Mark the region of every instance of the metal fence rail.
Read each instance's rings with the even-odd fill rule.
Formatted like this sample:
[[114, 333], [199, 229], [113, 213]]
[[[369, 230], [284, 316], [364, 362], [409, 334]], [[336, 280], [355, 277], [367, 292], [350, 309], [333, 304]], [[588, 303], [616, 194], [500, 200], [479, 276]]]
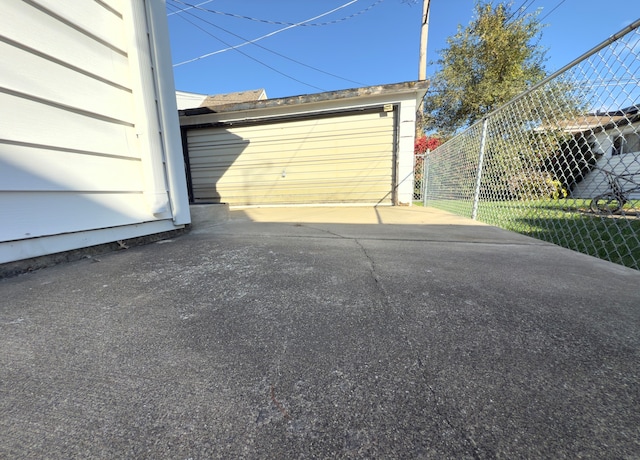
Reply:
[[428, 205], [446, 210], [640, 270], [640, 19], [633, 24], [532, 88], [514, 99], [425, 156], [416, 156], [415, 197]]

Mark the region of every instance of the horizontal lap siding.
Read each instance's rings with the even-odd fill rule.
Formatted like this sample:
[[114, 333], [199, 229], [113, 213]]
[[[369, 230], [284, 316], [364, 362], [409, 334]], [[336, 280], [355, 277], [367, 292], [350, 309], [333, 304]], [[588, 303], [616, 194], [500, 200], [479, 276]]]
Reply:
[[[0, 87], [0, 121], [0, 152], [5, 152], [4, 144], [17, 144], [51, 149], [52, 153], [61, 149], [73, 152], [81, 151], [89, 155], [109, 155], [122, 156], [140, 159], [135, 130], [130, 125], [110, 122], [17, 96], [4, 93]], [[0, 85], [2, 85], [2, 77], [0, 73]]]
[[[637, 172], [640, 165], [640, 153], [625, 153], [602, 159], [598, 163], [598, 167], [618, 175], [627, 175], [619, 180], [624, 190], [628, 190], [636, 188], [635, 184], [640, 182], [640, 173]], [[607, 175], [598, 169], [593, 169], [576, 188], [572, 193], [572, 197], [577, 198], [592, 198], [601, 194], [610, 192], [611, 190]], [[634, 190], [634, 192], [629, 194], [629, 199], [640, 199], [640, 192]], [[633, 182], [630, 182], [624, 179], [629, 179]]]
[[58, 60], [63, 63], [125, 87], [129, 87], [129, 65], [124, 38], [122, 19], [94, 1], [86, 0], [75, 2], [50, 2], [50, 9], [63, 16], [67, 10], [73, 10], [86, 3], [93, 10], [83, 18], [87, 23], [85, 29], [96, 36], [102, 35], [111, 40], [111, 46], [106, 46], [76, 29], [65, 24], [58, 19], [27, 3], [19, 1], [4, 2], [1, 20], [0, 36], [39, 53]]
[[392, 113], [369, 113], [353, 115], [344, 115], [328, 118], [293, 121], [253, 126], [191, 130], [188, 134], [190, 164], [195, 199], [205, 201], [222, 201], [235, 205], [272, 204], [359, 203], [391, 202], [394, 142], [394, 122]]
[[[630, 179], [636, 183], [640, 183], [640, 152], [632, 152], [616, 155], [612, 155], [612, 150], [614, 139], [622, 133], [638, 132], [640, 129], [640, 124], [637, 123], [629, 126], [623, 126], [596, 134], [596, 143], [604, 153], [603, 157], [598, 160], [597, 167], [587, 174], [583, 180], [577, 184], [576, 188], [571, 193], [572, 198], [578, 198], [589, 199], [601, 194], [610, 192], [610, 185], [607, 176], [599, 168], [621, 175], [630, 174], [626, 179]], [[636, 185], [621, 178], [621, 184], [624, 189], [633, 189]], [[632, 199], [640, 199], [640, 192], [635, 191], [628, 196]]]
[[[3, 214], [3, 235], [13, 236], [8, 241], [51, 235], [56, 235], [70, 232], [69, 222], [73, 223], [75, 231], [105, 228], [128, 225], [135, 221], [139, 216], [139, 208], [145, 205], [142, 194], [137, 193], [82, 193], [78, 192], [59, 194], [48, 192], [6, 192], [0, 194], [0, 209], [7, 210]], [[13, 205], [20, 201], [20, 209]]]
[[[52, 152], [49, 148], [26, 147], [19, 145], [2, 145], [0, 152], [0, 157], [2, 184], [3, 191], [25, 191], [24, 185], [28, 183], [32, 191], [55, 192], [71, 192], [75, 191], [101, 193], [110, 192], [139, 192], [141, 176], [138, 167], [139, 160], [125, 157], [118, 158], [88, 154], [79, 154], [74, 152], [62, 151]], [[69, 184], [74, 184], [74, 189], [70, 190]], [[61, 163], [65, 168], [59, 167]]]
[[120, 1], [103, 1], [61, 2], [57, 0], [25, 0], [6, 2], [0, 17], [0, 52], [3, 57], [0, 81], [0, 207], [10, 225], [0, 226], [0, 241], [4, 241], [138, 223], [155, 219], [143, 198], [143, 177], [141, 156], [135, 128], [136, 119], [127, 50], [128, 42]]
[[[9, 62], [17, 63], [4, 70], [2, 77], [3, 87], [9, 89], [19, 97], [31, 96], [41, 103], [49, 103], [57, 107], [63, 106], [80, 110], [89, 115], [94, 114], [102, 119], [107, 119], [127, 125], [133, 125], [132, 93], [130, 89], [111, 82], [97, 79], [94, 75], [79, 74], [78, 69], [63, 66], [58, 63], [6, 43], [0, 42], [0, 55]], [[43, 75], [51, 82], [55, 85], [41, 83]]]

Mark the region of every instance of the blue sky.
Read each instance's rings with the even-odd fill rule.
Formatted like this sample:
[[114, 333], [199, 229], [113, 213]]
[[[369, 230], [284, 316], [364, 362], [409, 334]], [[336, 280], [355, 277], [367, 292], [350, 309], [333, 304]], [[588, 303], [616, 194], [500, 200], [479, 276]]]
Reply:
[[[205, 0], [166, 0], [176, 86], [180, 90], [200, 93], [213, 94], [264, 88], [272, 98], [407, 81], [417, 79], [422, 0], [412, 5], [395, 0], [215, 0], [202, 4]], [[527, 7], [526, 12], [540, 11], [539, 17], [545, 25], [540, 45], [547, 49], [547, 71], [555, 71], [603, 41], [640, 17], [640, 1], [617, 2], [615, 7], [600, 0], [514, 0], [513, 9]], [[428, 57], [429, 61], [438, 59], [437, 51], [446, 47], [446, 38], [455, 34], [458, 25], [466, 26], [473, 17], [475, 0], [431, 0]], [[179, 9], [187, 8], [186, 2], [218, 13], [192, 9], [177, 13]], [[271, 34], [266, 38], [251, 44], [232, 50], [223, 50]], [[322, 15], [310, 22], [316, 26], [290, 26]], [[435, 69], [432, 65], [426, 72], [429, 76]], [[229, 14], [253, 18], [249, 19], [234, 17]]]

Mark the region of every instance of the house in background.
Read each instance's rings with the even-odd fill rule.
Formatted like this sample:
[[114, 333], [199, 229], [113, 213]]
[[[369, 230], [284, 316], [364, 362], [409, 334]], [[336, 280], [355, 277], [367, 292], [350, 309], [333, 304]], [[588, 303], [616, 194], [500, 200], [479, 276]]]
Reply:
[[232, 206], [352, 204], [369, 205], [411, 205], [413, 195], [413, 153], [417, 104], [426, 93], [427, 82], [400, 83], [273, 99], [254, 99], [247, 102], [236, 102], [224, 97], [205, 99], [199, 108], [180, 110], [180, 119], [187, 170], [190, 198], [193, 203], [227, 203]]
[[3, 57], [0, 68], [0, 263], [24, 259], [182, 228], [190, 222], [190, 217], [171, 63], [165, 4], [162, 0], [133, 1], [125, 0], [91, 0], [68, 2], [55, 0], [4, 1], [0, 24], [0, 51]]
[[[585, 139], [598, 160], [595, 166], [584, 178], [571, 193], [571, 197], [588, 199], [609, 191], [609, 183], [603, 169], [614, 173], [627, 175], [636, 182], [640, 182], [640, 107], [633, 106], [616, 111], [590, 114], [576, 121], [571, 125], [563, 126], [564, 130]], [[629, 196], [633, 199], [640, 199], [640, 191]], [[623, 182], [623, 186], [627, 185]]]

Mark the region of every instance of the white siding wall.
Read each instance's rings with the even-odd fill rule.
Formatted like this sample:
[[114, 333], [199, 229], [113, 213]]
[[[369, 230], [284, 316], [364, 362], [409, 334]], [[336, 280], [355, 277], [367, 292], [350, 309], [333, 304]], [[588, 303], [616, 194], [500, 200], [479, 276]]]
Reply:
[[398, 204], [403, 205], [412, 205], [414, 191], [413, 186], [414, 177], [413, 174], [414, 148], [416, 125], [417, 102], [415, 98], [403, 100], [400, 106], [398, 134], [397, 181], [397, 195]]
[[[166, 169], [165, 158], [167, 139], [177, 138], [177, 114], [174, 126], [163, 126], [156, 107], [156, 90], [159, 86], [152, 69], [154, 58], [147, 34], [148, 11], [165, 6], [159, 1], [99, 0], [68, 1], [54, 0], [15, 0], [3, 3], [3, 13], [0, 17], [0, 153], [0, 263], [174, 228], [175, 209], [171, 207], [165, 175], [173, 176], [176, 172]], [[173, 86], [170, 92], [176, 114]], [[93, 232], [97, 235], [81, 235], [77, 232]], [[173, 191], [175, 202], [181, 191]]]
[[[597, 133], [589, 140], [593, 142], [595, 152], [602, 154], [596, 166], [599, 168], [614, 172], [616, 174], [632, 174], [629, 178], [633, 180], [637, 183], [640, 183], [640, 152], [631, 152], [618, 155], [612, 155], [614, 138], [621, 134], [625, 134], [640, 131], [640, 123], [634, 124]], [[576, 198], [583, 198], [588, 199], [609, 191], [610, 187], [606, 175], [599, 169], [595, 169], [587, 175], [583, 181], [578, 184], [571, 195]], [[633, 199], [640, 199], [640, 192], [635, 192], [629, 196]], [[632, 188], [633, 184], [622, 181], [623, 188]]]

